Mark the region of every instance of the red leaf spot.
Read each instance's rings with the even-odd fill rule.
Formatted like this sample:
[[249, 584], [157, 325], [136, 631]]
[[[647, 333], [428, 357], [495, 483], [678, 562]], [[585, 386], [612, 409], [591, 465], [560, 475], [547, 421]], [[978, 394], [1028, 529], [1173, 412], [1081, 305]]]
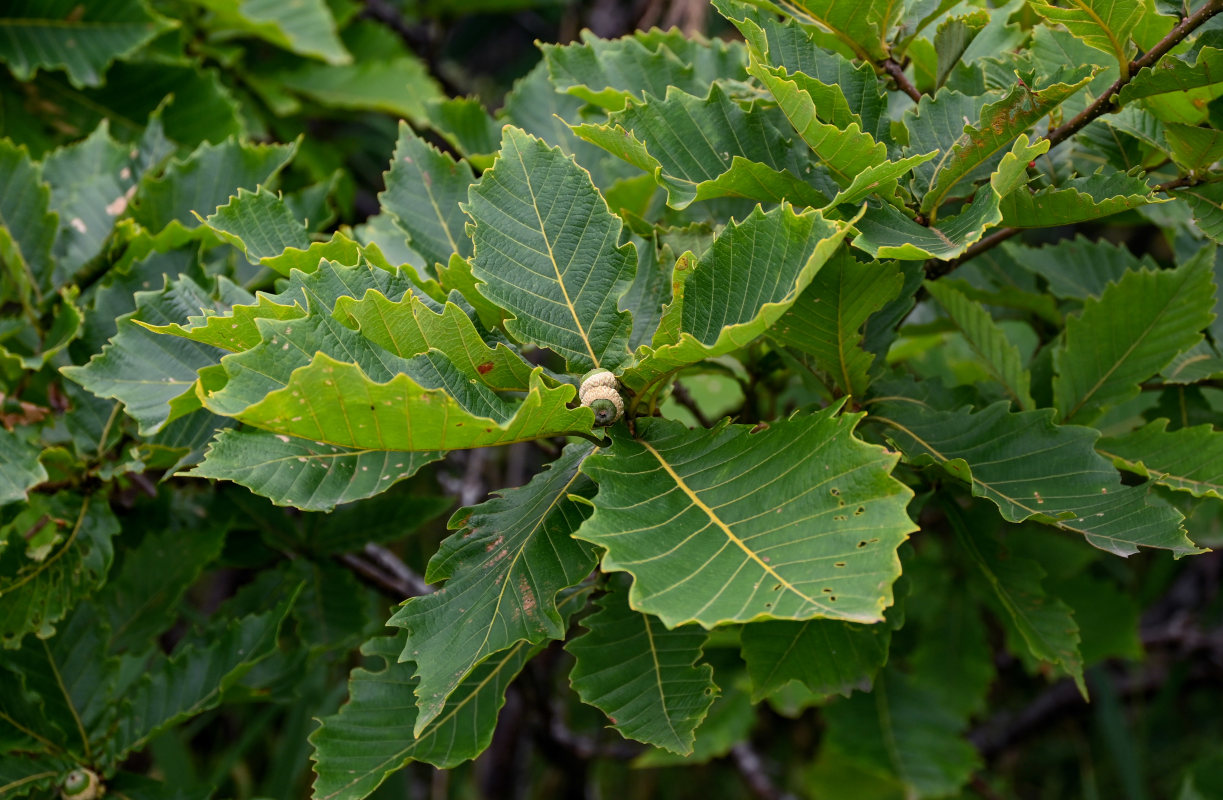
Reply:
[[477, 366], [478, 372], [482, 375], [486, 374], [491, 371], [495, 368], [495, 363], [491, 362], [485, 362]]

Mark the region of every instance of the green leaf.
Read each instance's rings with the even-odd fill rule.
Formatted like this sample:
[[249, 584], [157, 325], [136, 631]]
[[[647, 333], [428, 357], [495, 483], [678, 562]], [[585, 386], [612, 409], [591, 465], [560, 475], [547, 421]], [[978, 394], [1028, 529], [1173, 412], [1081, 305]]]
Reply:
[[967, 717], [939, 702], [939, 695], [931, 688], [890, 668], [879, 675], [870, 694], [859, 693], [826, 706], [822, 711], [827, 727], [824, 748], [863, 766], [873, 773], [896, 776], [907, 789], [906, 796], [933, 797], [955, 795], [979, 766], [980, 758], [973, 747], [961, 737], [967, 723]]
[[24, 754], [10, 753], [0, 756], [0, 788], [7, 796], [20, 797], [34, 791], [51, 792], [62, 776], [70, 771], [74, 765], [72, 761], [62, 758], [46, 756], [35, 757]]
[[438, 151], [416, 135], [406, 123], [400, 122], [398, 141], [389, 170], [385, 176], [386, 190], [378, 196], [383, 208], [409, 235], [412, 247], [424, 257], [428, 265], [448, 262], [453, 253], [467, 259], [472, 253], [471, 241], [464, 229], [466, 218], [459, 204], [467, 198], [469, 189], [476, 180], [470, 166], [464, 161], [454, 161], [449, 155]]
[[1212, 497], [1223, 499], [1223, 435], [1208, 425], [1181, 428], [1171, 431], [1167, 431], [1168, 419], [1156, 419], [1140, 429], [1124, 435], [1103, 438], [1097, 446], [1097, 450], [1110, 459], [1120, 468], [1144, 477], [1175, 490], [1189, 493], [1196, 497]]
[[570, 445], [555, 462], [522, 487], [507, 490], [478, 506], [461, 509], [450, 519], [449, 530], [461, 531], [446, 539], [430, 562], [425, 578], [431, 583], [446, 580], [440, 591], [408, 600], [387, 623], [408, 630], [401, 659], [415, 662], [417, 713], [413, 734], [419, 736], [442, 712], [449, 697], [483, 660], [520, 642], [531, 644], [565, 637], [565, 621], [557, 607], [557, 594], [587, 576], [597, 562], [590, 546], [571, 537], [587, 515], [587, 509], [570, 496], [591, 494], [590, 481], [577, 471], [593, 448], [587, 443]]
[[367, 21], [350, 25], [344, 32], [345, 43], [356, 59], [353, 63], [335, 64], [304, 63], [291, 70], [274, 73], [271, 77], [280, 86], [331, 108], [387, 113], [420, 124], [429, 117], [429, 104], [444, 97], [442, 90], [421, 59], [408, 50], [390, 28]]
[[634, 365], [621, 376], [622, 383], [637, 393], [685, 365], [730, 352], [744, 346], [768, 330], [795, 301], [842, 242], [850, 223], [828, 221], [817, 212], [809, 210], [799, 214], [785, 204], [766, 213], [758, 207], [742, 222], [731, 220], [693, 270], [691, 255], [678, 260], [674, 279], [682, 282], [655, 335], [652, 346], [638, 348]]
[[6, 188], [0, 198], [0, 261], [15, 291], [0, 288], [0, 298], [17, 300], [25, 304], [32, 298], [36, 305], [52, 287], [52, 245], [56, 238], [57, 215], [50, 210], [50, 189], [42, 180], [41, 167], [31, 160], [25, 148], [14, 145], [7, 139], [0, 139], [0, 183]]
[[115, 225], [116, 215], [107, 212], [119, 199], [125, 197], [147, 169], [154, 166], [168, 154], [169, 145], [162, 137], [160, 122], [155, 120], [136, 147], [116, 141], [110, 137], [108, 121], [104, 121], [86, 139], [50, 153], [43, 164], [43, 176], [51, 190], [50, 205], [59, 215], [59, 232], [54, 249], [58, 275], [71, 276], [101, 252]]
[[350, 64], [352, 57], [339, 40], [334, 19], [325, 0], [302, 0], [289, 4], [276, 0], [191, 0], [214, 13], [213, 28], [254, 36], [295, 53], [324, 61], [332, 65]]
[[[119, 567], [94, 602], [106, 622], [110, 636], [108, 651], [142, 652], [156, 636], [169, 629], [179, 615], [181, 599], [203, 570], [219, 556], [225, 540], [225, 527], [217, 520], [189, 528], [173, 517], [171, 522], [149, 530], [138, 546], [124, 552]], [[197, 506], [186, 511], [212, 511], [217, 507]]]
[[19, 81], [29, 81], [38, 69], [63, 69], [74, 87], [99, 86], [110, 63], [129, 56], [176, 23], [152, 12], [144, 0], [93, 0], [83, 6], [75, 0], [14, 0], [7, 4], [0, 19], [0, 61], [5, 62]]
[[1188, 59], [1169, 55], [1162, 58], [1151, 66], [1142, 68], [1118, 94], [1121, 103], [1162, 94], [1182, 92], [1223, 83], [1223, 49], [1205, 45], [1196, 51], [1192, 64]]
[[490, 166], [495, 153], [499, 149], [500, 131], [501, 126], [486, 110], [482, 101], [476, 96], [442, 98], [431, 102], [428, 107], [428, 117], [431, 126], [464, 157], [483, 168]]
[[623, 583], [619, 582], [597, 602], [600, 610], [581, 621], [587, 632], [571, 641], [565, 648], [577, 660], [570, 674], [571, 685], [584, 702], [602, 710], [621, 735], [683, 755], [693, 753], [694, 731], [708, 713], [718, 691], [712, 679], [713, 669], [709, 664], [696, 665], [709, 634], [695, 627], [667, 629], [656, 617], [631, 609]]
[[971, 13], [944, 19], [939, 25], [933, 40], [934, 51], [937, 55], [937, 64], [934, 83], [935, 90], [944, 84], [954, 68], [961, 63], [961, 58], [977, 35], [986, 27], [990, 19], [990, 13], [982, 8]]
[[1190, 171], [1208, 168], [1223, 156], [1223, 138], [1218, 130], [1169, 122], [1165, 122], [1163, 126], [1169, 146], [1169, 154], [1182, 170]]
[[1214, 297], [1211, 249], [1207, 249], [1175, 270], [1128, 271], [1119, 282], [1106, 288], [1098, 300], [1089, 297], [1080, 316], [1068, 318], [1062, 345], [1054, 351], [1053, 361], [1057, 374], [1053, 383], [1055, 405], [1062, 419], [1093, 419], [1103, 407], [1112, 405], [1138, 394], [1140, 382], [1151, 378], [1183, 351], [1195, 346], [1202, 338], [1201, 332], [1211, 322]]
[[[473, 758], [488, 746], [506, 689], [525, 664], [541, 647], [532, 648], [522, 642], [485, 660], [465, 679], [447, 701], [443, 712], [419, 736], [415, 736], [416, 703], [412, 663], [396, 663], [407, 634], [401, 633], [395, 637], [377, 637], [366, 642], [361, 649], [364, 656], [383, 659], [385, 667], [377, 672], [358, 667], [350, 673], [348, 702], [337, 713], [323, 719], [320, 727], [310, 736], [316, 777], [312, 797], [316, 800], [360, 800], [375, 790], [387, 777], [413, 761], [421, 761], [446, 769]], [[577, 603], [570, 602], [563, 612], [570, 615]]]
[[811, 174], [813, 168], [792, 146], [774, 122], [777, 116], [760, 106], [744, 111], [719, 84], [714, 84], [706, 97], [692, 95], [671, 87], [663, 98], [647, 93], [643, 102], [630, 102], [623, 110], [611, 115], [606, 124], [583, 124], [572, 127], [577, 135], [651, 174], [668, 193], [668, 205], [681, 210], [696, 201], [725, 196], [740, 196], [764, 202], [788, 202], [822, 207], [829, 198], [802, 178]]
[[934, 163], [933, 177], [929, 189], [922, 198], [920, 212], [933, 216], [956, 188], [961, 196], [972, 192], [971, 177], [984, 165], [992, 165], [1002, 152], [1012, 144], [1018, 135], [1029, 128], [1088, 83], [1094, 74], [1094, 68], [1083, 67], [1066, 74], [1058, 73], [1059, 81], [1038, 89], [1029, 88], [1023, 81], [1017, 82], [1006, 96], [999, 101], [983, 106], [977, 124], [963, 126], [963, 134]]
[[[589, 408], [567, 408], [577, 391], [568, 383], [551, 389], [545, 384], [540, 367], [532, 373], [529, 392], [519, 405], [505, 407], [511, 416], [500, 421], [471, 412], [451, 396], [446, 389], [424, 386], [403, 373], [381, 383], [367, 376], [358, 365], [341, 361], [319, 352], [305, 365], [293, 371], [282, 388], [264, 392], [260, 388], [226, 391], [233, 374], [212, 373], [203, 383], [203, 404], [215, 412], [268, 431], [346, 448], [415, 452], [483, 447], [552, 436], [588, 434], [595, 420]], [[449, 374], [439, 374], [451, 390], [467, 380], [450, 365]], [[444, 358], [429, 361], [444, 368]], [[269, 352], [262, 360], [271, 361], [276, 357]], [[221, 360], [223, 368], [234, 355]]]
[[1055, 244], [1036, 248], [1015, 245], [1009, 242], [1003, 245], [1017, 264], [1048, 281], [1048, 289], [1056, 298], [1084, 300], [1089, 297], [1099, 298], [1109, 284], [1117, 282], [1129, 271], [1143, 268], [1156, 269], [1157, 265], [1148, 255], [1138, 259], [1124, 244], [1114, 244], [1103, 240], [1091, 241], [1080, 235], [1070, 239], [1064, 239]]
[[762, 63], [783, 69], [792, 76], [802, 75], [807, 79], [802, 84], [816, 102], [817, 112], [823, 121], [845, 127], [856, 121], [862, 131], [881, 141], [890, 137], [886, 111], [887, 103], [886, 92], [868, 63], [856, 63], [819, 45], [808, 31], [796, 23], [782, 23], [771, 13], [753, 14], [746, 9], [746, 4], [718, 2], [718, 8], [741, 32]]
[[481, 338], [471, 318], [454, 303], [446, 302], [440, 313], [429, 306], [416, 294], [408, 293], [396, 303], [375, 290], [367, 290], [365, 296], [357, 301], [342, 297], [336, 304], [336, 316], [344, 315], [356, 322], [362, 335], [390, 352], [406, 358], [435, 349], [445, 354], [460, 372], [483, 383], [496, 391], [527, 391], [533, 367], [512, 349], [499, 342], [492, 348]]
[[126, 693], [116, 735], [109, 743], [109, 755], [117, 762], [169, 727], [218, 705], [224, 692], [239, 682], [252, 667], [275, 652], [281, 625], [300, 592], [299, 584], [270, 611], [234, 620], [210, 634], [207, 640], [180, 647], [171, 658], [163, 658]]
[[1021, 134], [1010, 152], [1004, 156], [987, 184], [978, 188], [974, 200], [956, 216], [927, 227], [921, 225], [890, 204], [867, 209], [865, 215], [854, 224], [860, 233], [852, 244], [879, 259], [924, 260], [930, 258], [949, 260], [961, 255], [969, 246], [981, 239], [986, 230], [1002, 220], [999, 200], [1027, 182], [1027, 163], [1048, 149], [1049, 142], [1043, 139], [1030, 146], [1026, 134]]
[[[643, 419], [637, 423], [638, 440], [616, 433], [610, 451], [590, 456], [583, 468], [599, 485], [594, 514], [575, 535], [607, 549], [601, 564], [606, 571], [628, 571], [635, 577], [629, 602], [638, 610], [659, 616], [669, 628], [695, 621], [705, 627], [760, 618], [804, 620], [819, 617], [865, 622], [875, 621], [892, 601], [891, 584], [900, 573], [896, 549], [914, 527], [904, 511], [911, 492], [889, 475], [896, 457], [855, 438], [851, 432], [861, 415], [839, 414], [832, 407], [816, 414], [784, 419], [752, 434], [750, 426], [723, 424], [712, 430], [691, 430], [667, 420]], [[813, 483], [812, 471], [823, 478]]]
[[105, 581], [113, 555], [112, 539], [120, 528], [104, 500], [61, 493], [53, 496], [35, 495], [21, 513], [0, 528], [0, 540], [5, 543], [4, 571], [0, 576], [0, 643], [6, 648], [16, 648], [27, 633], [36, 632], [45, 637], [52, 633], [57, 622]]
[[652, 30], [613, 40], [600, 39], [588, 31], [582, 31], [582, 42], [568, 45], [539, 45], [552, 83], [557, 90], [568, 93], [612, 111], [620, 110], [629, 99], [643, 100], [646, 94], [662, 96], [672, 87], [689, 94], [704, 96], [715, 79], [742, 80], [747, 59], [744, 47], [737, 43], [686, 37], [677, 31], [667, 32]]
[[[888, 35], [900, 8], [887, 0], [869, 0], [865, 3], [842, 0], [799, 0], [783, 5], [784, 12], [805, 27], [830, 34], [842, 47], [852, 51], [855, 56], [868, 63], [885, 59], [889, 54]], [[774, 3], [749, 0], [753, 4], [772, 10], [777, 8]]]
[[863, 327], [867, 319], [899, 294], [904, 281], [900, 271], [891, 265], [859, 262], [848, 248], [842, 248], [816, 275], [813, 281], [771, 329], [770, 336], [785, 345], [812, 356], [818, 367], [830, 376], [843, 393], [862, 399], [869, 384], [868, 370], [876, 357], [862, 348]]
[[586, 172], [558, 149], [507, 125], [498, 159], [471, 190], [468, 211], [475, 223], [473, 271], [482, 294], [514, 315], [504, 323], [508, 333], [521, 341], [549, 348], [565, 358], [570, 371], [581, 373], [597, 366], [614, 371], [630, 359], [627, 343], [632, 325], [631, 313], [618, 311], [617, 304], [631, 284], [636, 268], [636, 252], [632, 244], [618, 245], [623, 223], [611, 213]]
[[[907, 155], [935, 151], [942, 156], [939, 162], [922, 164], [914, 170], [914, 193], [920, 196], [927, 194], [937, 178], [940, 166], [949, 156], [956, 144], [965, 139], [965, 129], [981, 119], [984, 106], [992, 101], [1001, 102], [1000, 93], [994, 92], [978, 95], [969, 95], [945, 88], [932, 95], [924, 95], [916, 105], [908, 109], [901, 118], [909, 139], [902, 151]], [[993, 160], [976, 164], [973, 170], [964, 178], [972, 182], [987, 178], [997, 166]]]
[[64, 367], [60, 372], [99, 397], [123, 401], [126, 413], [139, 423], [140, 432], [145, 435], [159, 431], [169, 422], [200, 407], [192, 391], [197, 379], [197, 369], [216, 363], [217, 351], [210, 346], [179, 338], [159, 335], [137, 323], [168, 325], [210, 308], [221, 312], [234, 304], [250, 300], [249, 293], [221, 278], [210, 293], [185, 275], [161, 290], [136, 293], [137, 310], [119, 319], [119, 330], [108, 344], [85, 365]]
[[782, 621], [754, 622], [745, 626], [740, 635], [742, 654], [751, 678], [753, 700], [758, 701], [793, 681], [798, 681], [818, 695], [842, 694], [848, 696], [855, 690], [866, 690], [877, 672], [887, 662], [892, 628], [884, 623], [866, 625], [839, 621], [818, 619], [800, 622]]
[[1071, 608], [1056, 597], [1050, 598], [1042, 585], [1045, 572], [1036, 561], [1006, 553], [997, 537], [978, 533], [969, 529], [959, 510], [947, 503], [947, 512], [961, 550], [975, 566], [1012, 640], [1011, 649], [1018, 650], [1019, 641], [1034, 658], [1058, 666], [1073, 678], [1081, 694], [1086, 697], [1087, 693], [1079, 644], [1079, 630]]
[[[825, 85], [801, 73], [791, 75], [781, 68], [769, 68], [758, 62], [754, 56], [749, 72], [763, 83], [776, 100], [780, 108], [802, 139], [831, 172], [839, 185], [847, 186], [858, 173], [887, 161], [887, 147], [860, 129], [858, 121], [837, 124], [823, 121], [817, 107], [816, 99], [823, 99]], [[882, 194], [890, 193], [885, 188]]]
[[1067, 225], [1097, 219], [1149, 204], [1167, 202], [1167, 200], [1156, 196], [1150, 186], [1140, 179], [1118, 172], [1098, 172], [1089, 176], [1072, 178], [1060, 184], [1031, 192], [1021, 187], [1002, 198], [1000, 206], [1003, 225], [1023, 228], [1046, 227], [1052, 224]]
[[1177, 189], [1174, 196], [1185, 200], [1192, 210], [1194, 221], [1203, 233], [1216, 243], [1223, 243], [1223, 183], [1210, 183]]
[[239, 187], [237, 193], [202, 221], [223, 239], [241, 250], [252, 264], [258, 264], [261, 260], [281, 256], [286, 249], [306, 250], [310, 243], [305, 226], [294, 215], [282, 198], [260, 186], [255, 193]]
[[308, 511], [331, 511], [337, 505], [371, 497], [410, 477], [426, 464], [439, 460], [444, 454], [435, 451], [413, 452], [344, 448], [266, 431], [222, 429], [210, 445], [203, 461], [183, 476], [233, 481], [281, 506], [289, 506]]
[[[174, 161], [160, 177], [145, 177], [139, 185], [131, 206], [132, 217], [151, 233], [158, 234], [174, 221], [189, 230], [201, 225], [193, 213], [210, 214], [239, 188], [253, 190], [270, 182], [296, 153], [296, 144], [272, 145], [241, 144], [232, 139], [218, 145], [203, 143], [184, 161]], [[122, 213], [125, 202], [116, 205], [117, 213]]]
[[1035, 406], [1030, 390], [1031, 376], [1023, 364], [1019, 351], [985, 309], [945, 283], [927, 280], [925, 287], [944, 309], [970, 346], [993, 376], [1003, 387], [1019, 410], [1032, 410]]
[[[888, 435], [912, 463], [935, 463], [957, 479], [971, 483], [973, 495], [987, 498], [997, 505], [1004, 519], [1013, 523], [1033, 519], [1065, 531], [1083, 534], [1091, 545], [1124, 556], [1136, 553], [1139, 546], [1168, 549], [1178, 554], [1199, 552], [1186, 537], [1181, 525], [1181, 515], [1170, 507], [1148, 503], [1148, 493], [1140, 487], [1124, 487], [1116, 470], [1093, 449], [1098, 432], [1091, 428], [1054, 424], [1051, 409], [1012, 413], [1003, 401], [976, 412], [967, 408], [956, 411], [939, 411], [920, 401], [892, 399], [872, 405], [870, 419], [888, 426]], [[898, 386], [888, 395], [908, 394]]]
[[1128, 77], [1130, 57], [1135, 49], [1129, 40], [1146, 12], [1141, 0], [1068, 0], [1065, 7], [1057, 7], [1047, 0], [1028, 0], [1031, 9], [1050, 23], [1064, 25], [1074, 36], [1090, 46], [1113, 56], [1122, 70], [1122, 75]]
[[0, 427], [0, 505], [26, 500], [28, 490], [48, 479], [47, 472], [39, 461], [39, 456], [42, 450], [40, 445], [27, 441], [17, 433], [11, 432]]

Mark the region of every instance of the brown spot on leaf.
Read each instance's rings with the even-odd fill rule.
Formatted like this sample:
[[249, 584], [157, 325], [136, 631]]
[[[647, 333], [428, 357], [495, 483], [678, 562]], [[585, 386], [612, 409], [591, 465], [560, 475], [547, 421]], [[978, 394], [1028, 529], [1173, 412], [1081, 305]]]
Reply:
[[482, 363], [477, 366], [477, 371], [482, 375], [486, 374], [491, 371], [495, 368], [495, 364], [492, 361]]

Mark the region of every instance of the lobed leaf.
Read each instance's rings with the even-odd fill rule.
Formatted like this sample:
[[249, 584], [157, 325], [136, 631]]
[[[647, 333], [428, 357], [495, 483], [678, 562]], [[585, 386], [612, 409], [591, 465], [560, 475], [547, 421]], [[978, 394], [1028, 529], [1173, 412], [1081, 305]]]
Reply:
[[1155, 196], [1152, 189], [1144, 181], [1119, 172], [1098, 172], [1088, 176], [1068, 179], [1058, 186], [1050, 186], [1032, 193], [1020, 187], [1001, 199], [1000, 206], [1003, 225], [1020, 228], [1045, 227], [1051, 224], [1067, 225], [1105, 217], [1127, 210], [1168, 200]]
[[565, 648], [576, 660], [570, 674], [571, 685], [584, 702], [602, 710], [621, 735], [682, 755], [693, 753], [694, 732], [713, 704], [717, 690], [710, 664], [697, 664], [710, 634], [695, 627], [668, 629], [656, 618], [630, 608], [625, 588], [618, 584], [598, 601], [599, 610], [581, 621], [587, 632], [571, 641]]
[[942, 282], [928, 281], [924, 284], [926, 289], [942, 306], [974, 352], [978, 355], [989, 371], [1005, 390], [1019, 410], [1032, 410], [1035, 406], [1030, 389], [1031, 377], [1029, 371], [1024, 367], [1018, 348], [1008, 340], [1004, 332], [981, 305], [972, 301], [954, 288]]
[[591, 456], [582, 467], [599, 485], [592, 516], [575, 535], [607, 549], [601, 563], [606, 571], [627, 571], [635, 577], [629, 601], [638, 610], [659, 616], [669, 628], [693, 622], [709, 628], [726, 623], [768, 618], [802, 620], [820, 617], [863, 622], [875, 621], [892, 601], [891, 584], [900, 572], [895, 550], [914, 527], [904, 511], [911, 492], [889, 475], [895, 458], [851, 435], [859, 415], [838, 415], [833, 408], [777, 422], [752, 434], [750, 426], [723, 424], [712, 430], [689, 430], [678, 423], [654, 419], [638, 420], [636, 440], [617, 431], [609, 451]]
[[4, 61], [19, 81], [28, 82], [38, 70], [64, 69], [73, 87], [98, 86], [111, 63], [130, 56], [161, 33], [178, 24], [153, 12], [144, 0], [94, 0], [82, 7], [76, 0], [12, 0], [4, 9], [0, 21], [0, 61]]
[[496, 163], [471, 190], [467, 210], [474, 221], [472, 273], [480, 281], [479, 292], [514, 315], [505, 322], [506, 332], [522, 341], [549, 348], [565, 358], [571, 372], [583, 372], [596, 367], [615, 371], [630, 359], [627, 343], [632, 324], [631, 313], [618, 311], [617, 303], [630, 286], [637, 266], [634, 245], [619, 245], [622, 221], [611, 213], [586, 172], [558, 149], [508, 125]]
[[1185, 536], [1180, 514], [1168, 506], [1149, 503], [1144, 488], [1123, 486], [1118, 472], [1093, 449], [1098, 432], [1080, 426], [1054, 425], [1052, 410], [1011, 413], [1007, 402], [999, 402], [977, 412], [967, 408], [956, 411], [937, 410], [918, 400], [901, 396], [884, 398], [871, 407], [870, 419], [888, 426], [888, 434], [911, 463], [936, 463], [952, 476], [971, 484], [972, 492], [996, 504], [1005, 520], [1017, 523], [1031, 518], [1065, 531], [1083, 534], [1092, 545], [1124, 557], [1137, 552], [1140, 546], [1172, 550], [1177, 555], [1200, 552]]
[[413, 733], [419, 737], [443, 711], [448, 700], [472, 670], [490, 656], [519, 643], [537, 644], [547, 639], [564, 639], [566, 621], [557, 607], [557, 594], [585, 578], [596, 564], [592, 547], [571, 537], [588, 513], [571, 495], [589, 495], [591, 483], [577, 470], [593, 448], [587, 443], [569, 445], [559, 458], [524, 486], [504, 491], [478, 506], [461, 509], [450, 519], [449, 530], [461, 531], [446, 539], [430, 561], [425, 578], [432, 583], [446, 580], [437, 592], [407, 600], [387, 623], [407, 630], [400, 660], [414, 662], [417, 713]]
[[1179, 354], [1201, 341], [1201, 331], [1211, 323], [1214, 293], [1211, 266], [1213, 249], [1207, 249], [1175, 270], [1129, 271], [1115, 284], [1109, 285], [1097, 299], [1089, 297], [1080, 316], [1068, 318], [1062, 344], [1054, 351], [1053, 360], [1057, 375], [1053, 381], [1054, 402], [1061, 419], [1092, 419], [1102, 409], [1138, 394], [1140, 383], [1156, 374]]
[[1175, 490], [1189, 493], [1196, 497], [1211, 497], [1223, 499], [1223, 435], [1207, 424], [1167, 431], [1168, 419], [1156, 419], [1140, 429], [1121, 436], [1112, 436], [1101, 439], [1097, 446], [1099, 452], [1112, 460], [1117, 467], [1144, 477]]
[[758, 701], [793, 681], [799, 681], [817, 695], [841, 694], [848, 696], [855, 690], [867, 690], [876, 674], [887, 661], [892, 631], [885, 623], [862, 624], [831, 620], [816, 619], [801, 622], [783, 621], [754, 622], [744, 627], [740, 635], [743, 656], [752, 684], [752, 699]]

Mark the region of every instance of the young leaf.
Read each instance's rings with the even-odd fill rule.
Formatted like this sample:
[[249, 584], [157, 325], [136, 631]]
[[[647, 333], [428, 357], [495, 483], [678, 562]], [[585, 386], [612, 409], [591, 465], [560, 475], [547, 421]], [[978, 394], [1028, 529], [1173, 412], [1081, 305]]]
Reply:
[[1209, 248], [1174, 270], [1130, 271], [1103, 292], [1099, 299], [1088, 299], [1080, 316], [1068, 318], [1063, 343], [1054, 353], [1054, 365], [1058, 373], [1053, 383], [1055, 405], [1062, 419], [1092, 419], [1102, 408], [1122, 401], [1138, 393], [1140, 383], [1156, 374], [1181, 352], [1195, 345], [1213, 318], [1214, 290], [1212, 271], [1213, 248]]
[[256, 430], [226, 429], [218, 432], [201, 463], [182, 476], [234, 481], [280, 506], [289, 506], [308, 511], [331, 511], [337, 505], [371, 497], [389, 489], [396, 483], [413, 475], [423, 466], [444, 457], [440, 451], [409, 452], [338, 447], [296, 437]]
[[682, 366], [741, 348], [768, 330], [795, 301], [838, 247], [849, 229], [849, 223], [829, 221], [815, 210], [797, 214], [786, 204], [765, 213], [758, 206], [742, 223], [731, 220], [693, 270], [691, 256], [680, 257], [674, 272], [677, 289], [671, 305], [664, 314], [652, 346], [638, 348], [635, 363], [620, 377], [625, 386], [638, 392]]
[[631, 313], [617, 311], [617, 303], [630, 286], [637, 266], [634, 245], [618, 245], [622, 222], [612, 214], [585, 172], [559, 150], [513, 127], [507, 126], [497, 161], [471, 189], [467, 210], [474, 221], [473, 275], [483, 282], [478, 291], [515, 315], [506, 321], [506, 330], [519, 340], [550, 348], [565, 358], [571, 372], [582, 372], [597, 367], [615, 371], [630, 359], [627, 343], [632, 324]]
[[985, 309], [945, 283], [928, 280], [925, 284], [926, 289], [941, 305], [990, 372], [1003, 387], [1019, 410], [1032, 410], [1035, 406], [1030, 391], [1031, 374], [1023, 365], [1018, 348], [1007, 339], [1006, 335]]
[[742, 654], [751, 678], [753, 700], [758, 701], [792, 681], [799, 681], [817, 695], [850, 694], [855, 690], [867, 690], [874, 676], [887, 660], [892, 630], [886, 623], [863, 624], [818, 619], [800, 622], [784, 621], [753, 622], [744, 627], [740, 635]]
[[453, 253], [467, 259], [472, 253], [471, 241], [465, 231], [466, 218], [460, 207], [476, 177], [465, 160], [455, 161], [447, 154], [440, 152], [418, 137], [405, 122], [400, 122], [398, 140], [389, 170], [385, 176], [386, 189], [378, 196], [382, 207], [409, 235], [411, 246], [424, 257], [429, 267], [437, 263], [447, 264]]
[[[1198, 552], [1181, 527], [1181, 515], [1168, 506], [1149, 504], [1143, 488], [1123, 486], [1118, 472], [1092, 448], [1099, 433], [1090, 428], [1053, 424], [1052, 410], [1011, 413], [1007, 402], [1000, 402], [976, 412], [966, 408], [958, 411], [939, 411], [920, 401], [884, 400], [871, 407], [870, 419], [888, 426], [890, 435], [911, 463], [936, 463], [950, 474], [971, 484], [974, 496], [986, 497], [998, 506], [1004, 519], [1015, 523], [1032, 518], [1063, 530], [1083, 534], [1093, 546], [1124, 556], [1136, 553], [1139, 546], [1168, 549], [1178, 554]], [[887, 394], [902, 394], [898, 388]]]
[[570, 445], [548, 469], [537, 474], [527, 485], [506, 491], [480, 505], [459, 510], [450, 520], [449, 529], [460, 531], [444, 541], [429, 565], [425, 578], [430, 582], [447, 581], [440, 591], [408, 600], [387, 623], [407, 630], [401, 660], [415, 662], [417, 712], [413, 735], [419, 736], [443, 711], [448, 699], [472, 670], [488, 657], [521, 642], [536, 644], [544, 640], [565, 638], [565, 622], [557, 608], [557, 594], [589, 574], [596, 561], [591, 547], [571, 537], [586, 516], [586, 508], [573, 500], [572, 495], [590, 494], [590, 483], [577, 470], [593, 448], [587, 443]]
[[4, 61], [19, 81], [29, 81], [38, 69], [63, 69], [74, 87], [98, 86], [112, 61], [127, 57], [176, 23], [151, 11], [144, 0], [100, 0], [81, 7], [75, 0], [16, 0], [7, 4], [0, 19], [0, 61]]
[[635, 578], [629, 600], [634, 608], [659, 616], [669, 628], [693, 622], [709, 628], [729, 622], [768, 618], [802, 620], [822, 617], [863, 622], [877, 621], [892, 599], [891, 585], [900, 572], [895, 550], [914, 527], [904, 510], [911, 492], [889, 475], [896, 458], [852, 436], [859, 416], [828, 410], [780, 421], [754, 433], [748, 426], [724, 424], [713, 430], [687, 430], [682, 424], [656, 419], [638, 421], [638, 440], [614, 434], [611, 450], [591, 456], [582, 468], [600, 484], [593, 515], [575, 535], [607, 549], [601, 563], [605, 570], [630, 572]]
[[1203, 46], [1195, 52], [1192, 64], [1188, 59], [1169, 55], [1150, 66], [1142, 68], [1119, 93], [1119, 102], [1125, 103], [1146, 97], [1189, 90], [1223, 83], [1223, 49], [1212, 46]]
[[581, 621], [587, 632], [571, 641], [565, 649], [577, 660], [569, 676], [573, 688], [585, 703], [601, 709], [621, 735], [685, 756], [693, 752], [694, 731], [705, 717], [717, 694], [711, 665], [697, 664], [709, 634], [696, 627], [667, 629], [657, 618], [630, 608], [625, 587], [619, 582], [598, 603], [600, 610]]
[[902, 274], [892, 265], [859, 262], [848, 248], [842, 248], [817, 274], [811, 284], [770, 330], [770, 336], [780, 342], [812, 356], [819, 368], [831, 376], [843, 393], [862, 399], [869, 383], [868, 371], [875, 357], [862, 349], [862, 328], [868, 318], [900, 293], [903, 283]]
[[[842, 48], [846, 48], [863, 61], [870, 63], [888, 57], [889, 53], [888, 38], [895, 15], [899, 12], [899, 7], [885, 0], [869, 0], [865, 3], [846, 0], [800, 0], [800, 2], [784, 4], [785, 12], [805, 27], [830, 34]], [[748, 0], [754, 4], [773, 10], [777, 6], [766, 0]]]
[[583, 124], [572, 127], [575, 134], [650, 173], [667, 192], [670, 207], [683, 210], [696, 201], [728, 196], [740, 196], [764, 202], [787, 202], [818, 207], [827, 203], [827, 196], [803, 178], [812, 175], [813, 165], [791, 146], [775, 123], [776, 115], [758, 106], [744, 111], [719, 84], [712, 85], [707, 97], [688, 94], [669, 87], [664, 98], [647, 93], [643, 103], [630, 102], [624, 110], [611, 115], [606, 124]]
[[1119, 467], [1178, 491], [1188, 492], [1196, 497], [1212, 497], [1223, 499], [1223, 434], [1206, 425], [1167, 430], [1168, 419], [1157, 419], [1138, 430], [1121, 436], [1104, 438], [1097, 444], [1097, 450], [1112, 460]]

